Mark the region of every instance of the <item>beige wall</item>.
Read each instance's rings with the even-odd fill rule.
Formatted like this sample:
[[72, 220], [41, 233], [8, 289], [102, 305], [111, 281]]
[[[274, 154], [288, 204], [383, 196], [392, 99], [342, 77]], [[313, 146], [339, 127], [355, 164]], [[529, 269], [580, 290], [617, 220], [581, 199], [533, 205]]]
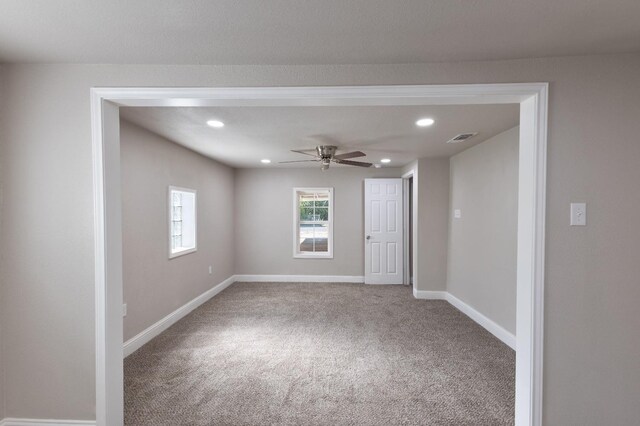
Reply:
[[418, 161], [418, 252], [418, 280], [414, 282], [416, 289], [422, 291], [444, 291], [446, 287], [446, 273], [448, 234], [449, 174], [449, 158], [425, 158]]
[[[513, 334], [516, 330], [516, 262], [517, 240], [519, 127], [515, 127], [450, 158], [450, 192], [449, 235], [447, 273], [447, 291]], [[453, 213], [455, 209], [461, 210], [461, 218], [454, 218]]]
[[[127, 305], [127, 315], [124, 319], [124, 341], [129, 339], [186, 303], [234, 274], [234, 238], [233, 233], [234, 213], [234, 170], [121, 119], [122, 220], [123, 224], [123, 281], [124, 301]], [[197, 251], [180, 257], [168, 259], [168, 232], [167, 193], [169, 184], [197, 190]], [[207, 272], [210, 264], [213, 268], [211, 275]]]
[[414, 251], [417, 255], [417, 261], [413, 266], [413, 288], [420, 291], [446, 291], [446, 271], [448, 235], [449, 173], [449, 158], [422, 158], [407, 165], [402, 168], [402, 174], [414, 170], [413, 189], [414, 202], [413, 207], [413, 213], [417, 218], [414, 232], [418, 238], [412, 241]]
[[[8, 65], [7, 142], [1, 146], [0, 180], [5, 186], [2, 208], [0, 278], [7, 303], [3, 304], [4, 356], [6, 416], [52, 418], [93, 418], [95, 414], [94, 256], [92, 170], [89, 89], [93, 86], [250, 86], [493, 83], [550, 81], [546, 259], [545, 275], [544, 420], [547, 425], [634, 424], [640, 414], [637, 396], [640, 392], [640, 332], [640, 315], [636, 312], [640, 291], [637, 243], [640, 239], [640, 228], [631, 212], [640, 211], [637, 185], [640, 180], [640, 119], [640, 85], [638, 81], [640, 54], [485, 62], [390, 65], [294, 66], [228, 66]], [[568, 207], [571, 200], [588, 201], [589, 226], [568, 227]]]
[[[400, 177], [402, 172], [398, 168], [366, 169], [351, 167], [333, 167], [329, 172], [323, 172], [317, 167], [306, 169], [236, 169], [236, 272], [240, 274], [331, 275], [364, 276], [364, 178]], [[305, 259], [293, 258], [293, 187], [334, 187], [334, 259]], [[258, 209], [261, 215], [255, 214]]]

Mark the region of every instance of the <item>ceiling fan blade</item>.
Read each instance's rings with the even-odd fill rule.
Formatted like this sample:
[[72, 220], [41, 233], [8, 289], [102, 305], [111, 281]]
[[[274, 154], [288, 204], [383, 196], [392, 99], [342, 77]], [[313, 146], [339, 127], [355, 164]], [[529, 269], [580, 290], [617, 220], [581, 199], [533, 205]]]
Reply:
[[334, 160], [336, 163], [354, 166], [365, 167], [371, 167], [373, 163], [345, 160]]
[[334, 158], [339, 160], [343, 160], [353, 158], [361, 157], [366, 156], [366, 154], [360, 151], [355, 151], [351, 152], [334, 155]]
[[291, 163], [308, 162], [317, 162], [320, 160], [295, 160], [293, 161], [282, 161], [278, 162], [281, 164], [286, 163]]
[[307, 155], [315, 157], [317, 157], [317, 151], [314, 147], [314, 149], [300, 150], [291, 150], [291, 152]]

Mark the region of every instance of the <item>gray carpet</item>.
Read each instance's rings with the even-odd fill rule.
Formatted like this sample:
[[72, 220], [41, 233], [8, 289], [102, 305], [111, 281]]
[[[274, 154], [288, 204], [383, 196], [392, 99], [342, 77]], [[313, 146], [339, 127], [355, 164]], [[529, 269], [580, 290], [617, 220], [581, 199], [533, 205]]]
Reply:
[[236, 283], [173, 326], [125, 360], [125, 425], [137, 425], [508, 425], [514, 423], [515, 352], [445, 301], [414, 300], [408, 287], [400, 286], [367, 286], [360, 284], [294, 283]]

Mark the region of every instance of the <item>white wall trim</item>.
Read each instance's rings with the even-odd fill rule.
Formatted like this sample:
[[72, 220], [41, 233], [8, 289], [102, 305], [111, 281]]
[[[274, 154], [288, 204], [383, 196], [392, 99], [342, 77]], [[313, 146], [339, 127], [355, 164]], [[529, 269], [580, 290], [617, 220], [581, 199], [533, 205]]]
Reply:
[[452, 305], [484, 328], [508, 346], [514, 350], [516, 349], [516, 336], [469, 305], [448, 292], [446, 294], [446, 300]]
[[240, 282], [323, 282], [346, 283], [364, 283], [364, 276], [344, 276], [322, 275], [235, 275], [235, 281]]
[[[415, 255], [415, 251], [411, 252], [409, 245], [412, 238], [416, 238], [415, 226], [416, 216], [409, 212], [409, 201], [412, 200], [414, 204], [415, 202], [413, 195], [409, 193], [409, 180], [413, 178], [415, 183], [415, 169], [412, 168], [401, 176], [403, 185], [403, 283], [410, 286], [413, 282], [412, 272], [410, 269], [410, 264], [416, 262]], [[413, 219], [410, 227], [409, 221], [410, 215]], [[410, 236], [409, 229], [412, 228], [414, 232]], [[413, 254], [414, 259], [410, 259], [410, 253]]]
[[413, 295], [416, 299], [439, 300], [446, 300], [447, 295], [447, 291], [431, 291], [417, 290], [414, 286], [413, 291]]
[[133, 353], [154, 338], [201, 305], [225, 289], [236, 281], [235, 276], [231, 276], [215, 286], [185, 304], [160, 320], [150, 326], [124, 343], [123, 350], [124, 358]]
[[548, 83], [528, 83], [436, 85], [339, 86], [298, 87], [152, 88], [133, 87], [123, 88], [91, 88], [91, 104], [94, 186], [96, 377], [96, 423], [100, 426], [115, 426], [123, 423], [122, 330], [122, 243], [119, 138], [119, 106], [137, 107], [268, 106], [345, 106], [460, 105], [520, 103], [520, 150], [518, 224], [518, 272], [515, 422], [517, 426], [542, 426], [544, 278]]
[[95, 426], [97, 421], [91, 420], [64, 420], [42, 419], [32, 419], [10, 418], [7, 418], [0, 420], [0, 426], [41, 426], [45, 425], [50, 426]]
[[516, 336], [466, 303], [456, 297], [447, 291], [421, 291], [414, 288], [412, 293], [416, 299], [435, 300], [445, 300], [484, 328], [508, 346], [515, 350], [516, 348]]
[[96, 424], [100, 426], [120, 425], [124, 423], [123, 358], [122, 354], [123, 330], [122, 308], [123, 300], [122, 275], [122, 239], [120, 149], [120, 129], [119, 108], [96, 90], [91, 89], [91, 104], [94, 204], [95, 299], [96, 371]]
[[364, 283], [364, 276], [336, 276], [314, 275], [233, 275], [217, 285], [193, 299], [136, 335], [124, 343], [123, 348], [123, 354], [125, 358], [130, 355], [191, 312], [215, 296], [235, 282], [324, 282], [347, 283]]

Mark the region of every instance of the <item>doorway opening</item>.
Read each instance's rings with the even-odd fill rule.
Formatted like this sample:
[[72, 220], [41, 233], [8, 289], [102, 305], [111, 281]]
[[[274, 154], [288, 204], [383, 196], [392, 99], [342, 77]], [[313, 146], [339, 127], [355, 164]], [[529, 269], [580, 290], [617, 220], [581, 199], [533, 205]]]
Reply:
[[[122, 239], [119, 142], [119, 106], [234, 106], [287, 105], [298, 106], [321, 105], [449, 105], [501, 103], [520, 103], [520, 138], [518, 214], [516, 388], [515, 425], [542, 425], [543, 310], [545, 189], [546, 171], [547, 97], [548, 87], [546, 83], [510, 84], [427, 86], [292, 87], [270, 88], [94, 88], [91, 92], [94, 172], [96, 321], [96, 398], [97, 424], [101, 426], [123, 424], [123, 400], [122, 281]], [[418, 228], [413, 226], [413, 256], [420, 257], [416, 247]], [[416, 223], [418, 198], [414, 197], [413, 223]], [[414, 280], [419, 279], [417, 262], [413, 262]], [[416, 173], [413, 177], [413, 195], [419, 181]]]
[[414, 270], [413, 266], [415, 262], [414, 235], [415, 224], [414, 222], [417, 216], [414, 212], [414, 179], [415, 169], [412, 168], [402, 176], [403, 182], [403, 221], [404, 243], [403, 247], [404, 255], [404, 266], [403, 264], [404, 273], [403, 284], [409, 286], [413, 286]]

